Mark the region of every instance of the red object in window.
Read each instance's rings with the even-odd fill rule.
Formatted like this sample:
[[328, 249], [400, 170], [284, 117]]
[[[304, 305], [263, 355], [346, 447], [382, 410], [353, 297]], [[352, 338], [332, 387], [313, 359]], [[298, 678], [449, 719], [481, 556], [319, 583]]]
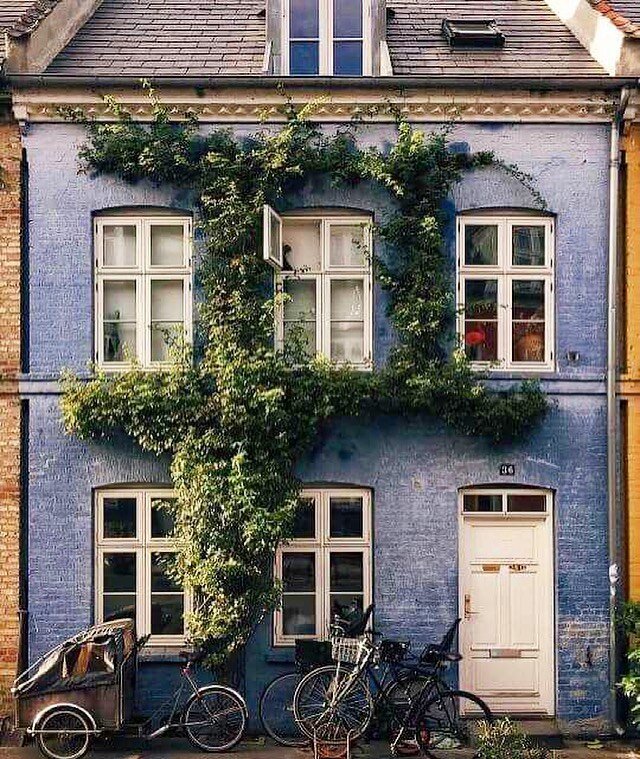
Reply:
[[465, 333], [465, 341], [467, 345], [472, 346], [476, 346], [481, 344], [486, 341], [486, 334], [484, 330], [480, 328], [472, 328], [472, 330]]

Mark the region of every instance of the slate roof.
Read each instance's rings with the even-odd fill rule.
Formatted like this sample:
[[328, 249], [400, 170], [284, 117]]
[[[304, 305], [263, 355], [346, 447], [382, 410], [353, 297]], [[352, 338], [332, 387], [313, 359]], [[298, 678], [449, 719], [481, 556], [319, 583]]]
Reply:
[[[542, 0], [388, 0], [388, 6], [395, 11], [395, 17], [390, 20], [387, 27], [387, 37], [395, 75], [409, 74], [461, 76], [482, 74], [490, 77], [505, 76], [555, 76], [576, 77], [604, 75], [604, 70]], [[494, 19], [506, 38], [503, 49], [477, 50], [452, 50], [440, 32], [443, 18], [458, 19]]]
[[[99, 8], [74, 38], [54, 59], [46, 73], [83, 75], [182, 76], [260, 75], [265, 45], [265, 0], [104, 0]], [[390, 11], [387, 36], [394, 71], [396, 75], [519, 77], [535, 76], [580, 78], [584, 76], [605, 75], [604, 71], [542, 0], [387, 0]], [[440, 32], [443, 18], [495, 19], [506, 38], [505, 48], [497, 50], [452, 50]], [[0, 0], [0, 25], [16, 36], [29, 31], [58, 0]], [[628, 33], [634, 33], [635, 19], [640, 20], [640, 0], [589, 0]]]

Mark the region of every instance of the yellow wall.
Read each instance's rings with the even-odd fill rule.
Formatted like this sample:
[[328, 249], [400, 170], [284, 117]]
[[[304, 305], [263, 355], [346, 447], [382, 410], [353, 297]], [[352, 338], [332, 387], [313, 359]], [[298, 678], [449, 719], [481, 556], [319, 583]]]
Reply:
[[625, 434], [624, 447], [626, 458], [624, 462], [628, 543], [627, 548], [627, 575], [629, 587], [629, 598], [640, 601], [640, 123], [630, 127], [624, 142], [626, 167], [625, 218], [624, 263], [623, 272], [626, 289], [624, 296], [623, 322], [625, 331], [625, 349], [621, 358], [623, 372], [620, 378], [620, 391], [622, 399], [626, 404], [626, 422], [622, 429]]

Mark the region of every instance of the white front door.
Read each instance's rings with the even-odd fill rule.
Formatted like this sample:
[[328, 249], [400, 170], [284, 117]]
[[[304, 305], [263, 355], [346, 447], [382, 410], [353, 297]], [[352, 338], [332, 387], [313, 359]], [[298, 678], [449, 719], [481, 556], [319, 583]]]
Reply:
[[515, 490], [468, 490], [461, 495], [460, 575], [461, 654], [460, 687], [481, 696], [496, 713], [509, 713], [553, 715], [554, 706], [553, 607], [552, 496], [548, 491]]

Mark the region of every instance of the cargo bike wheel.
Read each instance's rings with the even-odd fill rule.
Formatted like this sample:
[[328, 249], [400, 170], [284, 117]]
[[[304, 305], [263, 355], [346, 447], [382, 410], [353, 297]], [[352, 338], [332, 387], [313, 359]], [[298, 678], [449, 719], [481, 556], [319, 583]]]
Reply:
[[38, 723], [33, 731], [39, 751], [49, 759], [79, 759], [86, 754], [91, 742], [91, 738], [95, 731], [87, 715], [70, 705], [60, 705], [49, 710]]

